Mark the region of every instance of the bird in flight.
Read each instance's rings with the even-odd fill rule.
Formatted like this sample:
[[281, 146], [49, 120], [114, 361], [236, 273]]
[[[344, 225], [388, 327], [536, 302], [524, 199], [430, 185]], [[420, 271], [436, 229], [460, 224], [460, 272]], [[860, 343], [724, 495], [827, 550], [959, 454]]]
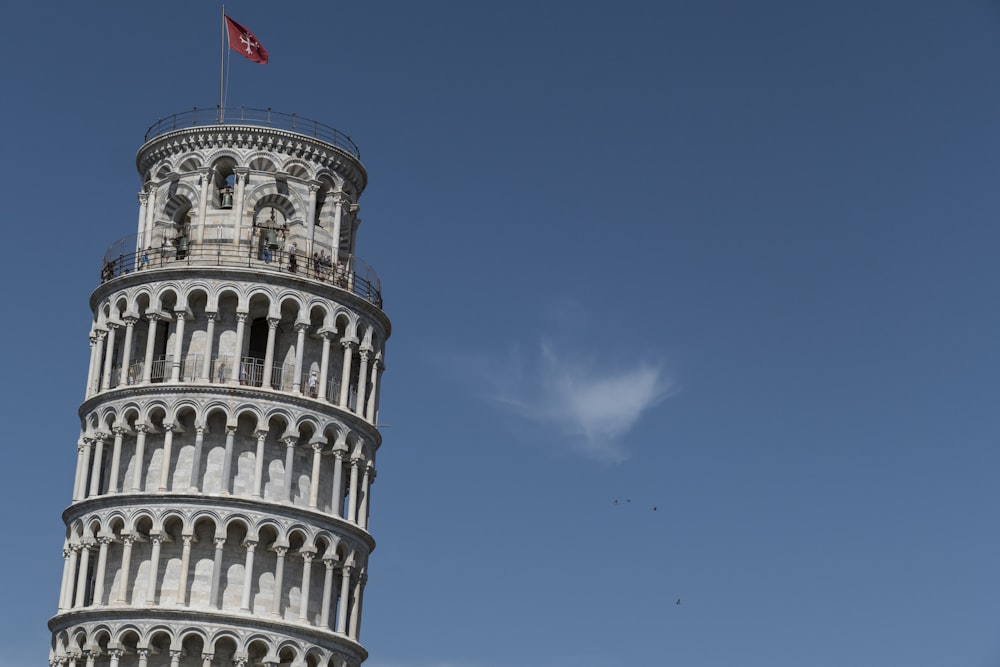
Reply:
[[681, 603], [681, 599], [679, 598], [678, 597], [675, 604], [678, 605], [682, 604]]

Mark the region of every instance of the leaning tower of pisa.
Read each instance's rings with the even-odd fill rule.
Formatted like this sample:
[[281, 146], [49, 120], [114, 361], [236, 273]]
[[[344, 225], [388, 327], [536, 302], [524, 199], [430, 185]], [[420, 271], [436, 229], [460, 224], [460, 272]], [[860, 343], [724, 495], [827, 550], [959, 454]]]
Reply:
[[380, 442], [377, 424], [384, 345], [390, 331], [377, 274], [355, 254], [360, 219], [358, 201], [368, 180], [357, 146], [345, 135], [324, 124], [273, 111], [241, 108], [188, 111], [151, 125], [135, 161], [142, 182], [135, 233], [114, 242], [100, 262], [100, 280], [91, 297], [90, 355], [71, 503], [65, 513], [64, 566], [56, 616], [51, 619], [50, 664], [71, 667], [171, 667], [248, 666], [358, 667], [368, 656], [359, 639], [368, 560], [375, 543], [368, 531], [375, 458]]

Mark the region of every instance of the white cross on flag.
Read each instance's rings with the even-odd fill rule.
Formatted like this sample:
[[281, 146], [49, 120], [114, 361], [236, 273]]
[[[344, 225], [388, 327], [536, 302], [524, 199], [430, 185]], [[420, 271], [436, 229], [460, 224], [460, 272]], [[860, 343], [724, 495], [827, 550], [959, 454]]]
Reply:
[[225, 17], [228, 33], [230, 48], [238, 52], [251, 61], [265, 65], [268, 61], [268, 52], [248, 29], [226, 16]]

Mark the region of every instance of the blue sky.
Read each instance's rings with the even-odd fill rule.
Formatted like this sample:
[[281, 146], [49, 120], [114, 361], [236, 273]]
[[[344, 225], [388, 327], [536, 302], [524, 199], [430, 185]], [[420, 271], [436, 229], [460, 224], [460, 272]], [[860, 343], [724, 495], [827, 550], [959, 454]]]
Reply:
[[[392, 323], [380, 413], [386, 427], [370, 522], [378, 547], [372, 556], [362, 632], [371, 667], [630, 666], [994, 666], [1000, 664], [998, 340], [1000, 121], [1000, 3], [975, 0], [608, 2], [231, 2], [227, 12], [255, 32], [272, 56], [266, 67], [232, 57], [227, 103], [293, 112], [336, 126], [357, 140], [369, 173], [357, 253], [379, 270]], [[134, 231], [140, 182], [133, 161], [147, 126], [162, 116], [218, 102], [220, 5], [182, 0], [169, 3], [19, 3], [6, 8], [0, 29], [5, 147], [0, 167], [6, 224], [6, 457], [0, 473], [4, 498], [4, 665], [44, 664], [61, 573], [62, 511], [69, 502], [88, 352], [89, 300], [105, 247]]]

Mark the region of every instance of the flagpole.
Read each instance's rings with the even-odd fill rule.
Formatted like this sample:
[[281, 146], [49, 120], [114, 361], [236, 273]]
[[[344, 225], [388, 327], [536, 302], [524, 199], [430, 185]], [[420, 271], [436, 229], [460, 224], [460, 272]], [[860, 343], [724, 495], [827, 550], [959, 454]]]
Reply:
[[225, 19], [225, 7], [223, 3], [222, 8], [222, 36], [220, 54], [220, 100], [218, 116], [218, 121], [221, 125], [223, 121], [224, 88], [225, 62], [225, 45], [227, 33]]

